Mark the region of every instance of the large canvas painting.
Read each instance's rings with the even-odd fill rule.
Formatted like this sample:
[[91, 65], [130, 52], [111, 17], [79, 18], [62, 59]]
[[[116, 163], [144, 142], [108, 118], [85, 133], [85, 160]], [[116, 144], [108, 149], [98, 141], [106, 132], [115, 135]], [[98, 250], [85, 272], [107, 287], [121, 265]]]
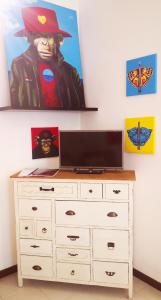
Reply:
[[127, 96], [131, 96], [147, 94], [156, 93], [157, 89], [157, 67], [156, 62], [157, 64], [157, 58], [156, 54], [146, 56], [130, 60], [127, 61], [126, 68], [126, 94]]
[[136, 118], [127, 118], [125, 121], [125, 151], [128, 152], [152, 154], [155, 152], [155, 117], [140, 117]]
[[6, 32], [5, 35], [6, 50], [8, 62], [8, 70], [10, 86], [11, 104], [13, 108], [32, 109], [36, 108], [41, 109], [80, 109], [85, 107], [84, 91], [83, 86], [82, 72], [80, 54], [76, 11], [46, 2], [46, 1], [33, 0], [29, 1], [23, 0], [21, 1], [16, 1], [16, 5], [10, 7], [5, 13]]

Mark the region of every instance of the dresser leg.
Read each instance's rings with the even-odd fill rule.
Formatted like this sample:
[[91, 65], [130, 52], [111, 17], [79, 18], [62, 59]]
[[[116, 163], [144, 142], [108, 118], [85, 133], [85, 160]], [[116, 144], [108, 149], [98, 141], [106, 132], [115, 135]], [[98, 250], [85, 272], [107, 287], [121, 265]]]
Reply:
[[133, 290], [131, 285], [128, 290], [128, 298], [131, 299], [133, 298]]
[[18, 285], [19, 287], [23, 287], [23, 281], [22, 277], [18, 276]]
[[129, 281], [128, 294], [128, 298], [131, 299], [132, 299], [133, 295], [133, 272], [132, 261], [129, 265]]

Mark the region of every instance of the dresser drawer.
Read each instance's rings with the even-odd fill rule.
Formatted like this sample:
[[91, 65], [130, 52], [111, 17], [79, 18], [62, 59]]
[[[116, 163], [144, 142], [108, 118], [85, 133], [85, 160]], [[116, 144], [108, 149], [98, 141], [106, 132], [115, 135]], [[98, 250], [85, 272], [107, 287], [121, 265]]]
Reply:
[[92, 224], [98, 226], [104, 226], [116, 228], [128, 228], [128, 203], [105, 202], [104, 202], [99, 202], [101, 203], [91, 203], [93, 204], [92, 209], [90, 213], [91, 221], [92, 219]]
[[19, 202], [19, 213], [20, 217], [25, 217], [42, 218], [51, 218], [51, 200], [36, 200], [24, 199], [20, 199]]
[[21, 254], [38, 255], [48, 256], [52, 256], [52, 242], [50, 241], [45, 240], [27, 239], [20, 239], [20, 252]]
[[80, 197], [84, 199], [97, 199], [102, 198], [103, 192], [103, 185], [101, 183], [95, 184], [96, 183], [92, 184], [94, 183], [86, 184], [88, 183], [82, 183], [80, 186]]
[[81, 246], [88, 247], [90, 243], [90, 240], [89, 229], [81, 228], [75, 228], [61, 227], [57, 227], [56, 230], [56, 244], [59, 245], [76, 246]]
[[30, 256], [21, 255], [21, 270], [22, 276], [25, 275], [23, 276], [42, 277], [52, 277], [53, 273], [53, 271], [52, 258], [48, 257]]
[[34, 235], [34, 224], [33, 220], [27, 219], [21, 219], [19, 225], [20, 236], [29, 237], [35, 236]]
[[90, 281], [90, 267], [89, 265], [81, 264], [63, 263], [57, 263], [57, 278], [60, 279], [64, 279], [74, 281]]
[[51, 239], [52, 238], [51, 227], [51, 222], [49, 221], [42, 220], [36, 221], [36, 223], [33, 222], [35, 221], [28, 219], [20, 219], [19, 228], [21, 238], [22, 237], [35, 237], [35, 236], [39, 238], [47, 239]]
[[56, 201], [56, 224], [63, 225], [86, 225], [90, 224], [89, 214], [90, 210], [89, 209], [89, 205], [92, 203], [78, 201], [80, 202], [72, 201]]
[[90, 250], [81, 249], [63, 248], [57, 248], [56, 250], [56, 254], [57, 260], [65, 260], [69, 261], [78, 262], [78, 261], [84, 263], [90, 262]]
[[31, 197], [35, 196], [44, 198], [45, 197], [50, 198], [48, 197], [55, 198], [77, 198], [77, 183], [62, 183], [48, 182], [42, 181], [44, 182], [35, 182], [29, 181], [31, 182], [18, 182], [17, 187], [17, 192], [18, 196]]
[[128, 203], [106, 202], [82, 202], [66, 201], [68, 202], [62, 201], [57, 201], [56, 206], [56, 224], [61, 225], [84, 225], [101, 226], [105, 226], [117, 228], [128, 228]]
[[51, 239], [52, 237], [51, 223], [50, 221], [46, 221], [42, 220], [44, 221], [36, 221], [36, 236], [39, 238], [47, 239]]
[[106, 184], [105, 187], [105, 197], [110, 200], [128, 200], [129, 198], [129, 185], [127, 184]]
[[105, 262], [101, 262], [95, 261], [93, 264], [93, 269], [94, 281], [96, 282], [100, 282], [110, 284], [118, 284], [127, 285], [128, 283], [128, 263], [123, 263]]
[[117, 259], [121, 260], [128, 259], [128, 231], [111, 230], [95, 229], [93, 231], [93, 256], [94, 258], [113, 259]]

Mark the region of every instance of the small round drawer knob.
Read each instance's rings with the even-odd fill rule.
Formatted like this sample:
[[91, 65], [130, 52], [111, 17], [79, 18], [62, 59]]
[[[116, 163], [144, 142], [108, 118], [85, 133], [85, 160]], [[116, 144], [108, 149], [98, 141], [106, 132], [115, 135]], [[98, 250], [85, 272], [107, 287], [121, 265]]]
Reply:
[[89, 189], [89, 193], [93, 193], [93, 190], [91, 189]]
[[47, 228], [42, 228], [42, 233], [46, 233], [47, 232]]
[[25, 230], [28, 230], [28, 226], [25, 226]]
[[36, 207], [32, 207], [33, 212], [34, 211], [38, 210], [38, 208]]
[[75, 270], [72, 270], [71, 273], [71, 275], [75, 275]]

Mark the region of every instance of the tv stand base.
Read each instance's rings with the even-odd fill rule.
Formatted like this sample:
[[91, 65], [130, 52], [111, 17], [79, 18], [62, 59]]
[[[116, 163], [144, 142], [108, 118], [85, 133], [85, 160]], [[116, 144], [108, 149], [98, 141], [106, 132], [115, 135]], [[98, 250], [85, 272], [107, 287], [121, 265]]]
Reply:
[[75, 173], [80, 174], [102, 174], [105, 170], [104, 169], [100, 169], [86, 168], [75, 168], [74, 171]]

